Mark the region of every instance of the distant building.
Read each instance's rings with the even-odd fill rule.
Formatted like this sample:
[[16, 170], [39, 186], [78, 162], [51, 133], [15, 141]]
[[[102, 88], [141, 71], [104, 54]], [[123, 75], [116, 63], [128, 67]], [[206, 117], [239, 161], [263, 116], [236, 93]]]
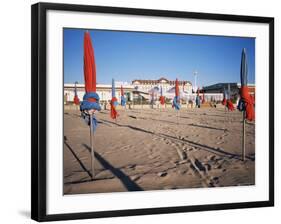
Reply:
[[[111, 100], [112, 97], [111, 84], [97, 84], [97, 93], [100, 97], [100, 101], [106, 101]], [[72, 84], [64, 84], [64, 98], [66, 102], [72, 102], [74, 98], [74, 89], [75, 85], [71, 83]], [[129, 101], [133, 99], [133, 92], [134, 88], [133, 86], [126, 83], [122, 84], [124, 91], [124, 93], [126, 97]], [[77, 84], [76, 86], [77, 90], [77, 94], [80, 100], [81, 102], [85, 93], [85, 85], [83, 84]], [[117, 98], [120, 99], [121, 97], [121, 87], [120, 83], [116, 84], [115, 83], [115, 88], [116, 92], [115, 93]]]
[[[121, 84], [123, 87], [125, 96], [128, 101], [138, 100], [141, 98], [144, 100], [151, 100], [152, 96], [156, 100], [158, 100], [160, 95], [161, 87], [162, 89], [163, 95], [169, 99], [173, 99], [175, 92], [175, 80], [169, 80], [163, 77], [157, 80], [143, 80], [139, 79], [137, 80], [133, 80], [132, 83], [115, 81], [116, 96], [119, 101], [121, 97]], [[111, 84], [97, 84], [97, 93], [100, 97], [100, 101], [107, 101], [111, 100], [112, 95], [111, 88]], [[189, 81], [183, 81], [179, 80], [179, 84], [180, 94], [183, 100], [188, 96], [192, 97], [192, 83]], [[64, 102], [73, 102], [74, 96], [74, 87], [75, 87], [74, 83], [65, 83], [64, 86]], [[76, 86], [77, 90], [77, 94], [81, 102], [85, 93], [85, 88], [84, 84], [77, 84]]]
[[[234, 95], [238, 95], [241, 87], [241, 84], [239, 83], [218, 83], [208, 86], [204, 86], [203, 89], [204, 93], [224, 93], [224, 89], [226, 91], [228, 91], [228, 85], [230, 85], [230, 89], [232, 97]], [[251, 95], [255, 95], [255, 84], [248, 84], [249, 91]]]
[[[132, 85], [134, 86], [135, 90], [143, 92], [148, 92], [152, 90], [153, 88], [157, 87], [159, 91], [160, 90], [162, 86], [162, 89], [163, 95], [169, 95], [169, 93], [171, 90], [171, 89], [175, 87], [175, 80], [169, 80], [163, 77], [159, 78], [161, 79], [155, 80], [149, 80], [137, 79], [132, 81]], [[192, 94], [192, 83], [189, 81], [183, 81], [179, 80], [179, 84], [180, 90], [187, 94]]]

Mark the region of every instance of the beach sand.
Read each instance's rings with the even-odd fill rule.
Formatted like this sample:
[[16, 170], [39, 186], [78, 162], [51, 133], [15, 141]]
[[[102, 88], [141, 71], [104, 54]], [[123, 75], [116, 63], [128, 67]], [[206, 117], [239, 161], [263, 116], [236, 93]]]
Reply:
[[240, 111], [228, 112], [221, 106], [217, 108], [197, 108], [191, 109], [184, 108], [180, 110], [178, 120], [176, 111], [171, 108], [163, 109], [160, 113], [159, 109], [145, 109], [119, 110], [119, 116], [116, 122], [109, 117], [109, 110], [104, 110], [96, 114], [98, 125], [94, 138], [95, 162], [95, 176], [93, 181], [91, 178], [91, 161], [89, 128], [81, 118], [78, 110], [65, 108], [64, 115], [64, 146], [63, 150], [64, 194], [70, 194], [151, 190], [211, 187], [219, 187], [249, 185], [255, 185], [255, 123], [246, 122], [246, 161], [241, 161], [242, 129], [242, 115]]

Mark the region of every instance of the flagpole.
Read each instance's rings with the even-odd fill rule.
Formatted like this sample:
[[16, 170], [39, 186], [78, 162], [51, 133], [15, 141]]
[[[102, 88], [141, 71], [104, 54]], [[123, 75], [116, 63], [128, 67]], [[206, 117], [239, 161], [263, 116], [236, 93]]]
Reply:
[[90, 137], [91, 153], [91, 166], [92, 176], [92, 180], [93, 180], [95, 175], [94, 166], [95, 155], [94, 154], [93, 139], [94, 138], [93, 125], [93, 112], [90, 112]]
[[242, 112], [243, 120], [243, 124], [242, 133], [243, 131], [242, 135], [243, 133], [242, 140], [242, 161], [245, 161], [245, 152], [246, 148], [245, 150], [246, 135], [246, 129], [245, 125], [246, 126], [245, 111]]

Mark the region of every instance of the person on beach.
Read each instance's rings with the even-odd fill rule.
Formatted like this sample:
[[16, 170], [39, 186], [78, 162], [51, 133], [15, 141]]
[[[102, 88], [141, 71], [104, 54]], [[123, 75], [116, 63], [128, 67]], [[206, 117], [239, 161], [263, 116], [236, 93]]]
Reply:
[[196, 107], [200, 108], [201, 103], [200, 98], [200, 97], [201, 96], [197, 95], [195, 100], [196, 104]]

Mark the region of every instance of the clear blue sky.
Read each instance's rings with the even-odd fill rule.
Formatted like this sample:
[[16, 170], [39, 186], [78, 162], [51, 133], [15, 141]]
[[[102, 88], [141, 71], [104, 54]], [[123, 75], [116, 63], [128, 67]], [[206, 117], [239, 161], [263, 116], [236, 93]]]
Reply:
[[[216, 36], [209, 36], [178, 34], [168, 34], [133, 32], [123, 32], [100, 30], [91, 30], [90, 33], [94, 49], [98, 83], [110, 84], [113, 77], [117, 81], [126, 81], [130, 82], [135, 79], [157, 79], [163, 76], [168, 79], [188, 80], [194, 83], [193, 71], [198, 70], [198, 84], [200, 87], [220, 82], [240, 82], [240, 65], [242, 48], [246, 48], [248, 60], [249, 73], [248, 74], [248, 83], [255, 83], [255, 38], [249, 38], [228, 37]], [[77, 82], [84, 83], [83, 70], [83, 45], [84, 29], [64, 29], [64, 83], [71, 83]]]

